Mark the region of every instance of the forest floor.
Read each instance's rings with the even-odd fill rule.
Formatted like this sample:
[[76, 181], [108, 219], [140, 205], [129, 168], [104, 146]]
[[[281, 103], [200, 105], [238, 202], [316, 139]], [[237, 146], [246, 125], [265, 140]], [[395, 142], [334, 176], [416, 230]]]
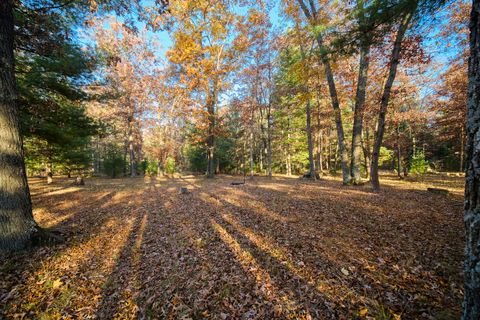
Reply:
[[[283, 177], [247, 179], [246, 185], [233, 186], [229, 183], [241, 179], [223, 175], [212, 180], [190, 176], [181, 178], [87, 179], [84, 187], [73, 186], [67, 179], [58, 179], [49, 187], [40, 179], [30, 179], [35, 218], [41, 226], [60, 229], [67, 239], [64, 244], [37, 248], [19, 253], [0, 256], [0, 318], [15, 319], [133, 319], [346, 319], [359, 318], [382, 319], [459, 319], [462, 293], [462, 268], [464, 237], [462, 211], [463, 178], [443, 175], [430, 175], [402, 180], [387, 176], [382, 178], [383, 188], [379, 194], [372, 193], [370, 186], [342, 186], [338, 178], [329, 177], [315, 182]], [[448, 196], [426, 192], [427, 187], [447, 188], [451, 191]], [[180, 194], [179, 187], [188, 187], [188, 194]]]

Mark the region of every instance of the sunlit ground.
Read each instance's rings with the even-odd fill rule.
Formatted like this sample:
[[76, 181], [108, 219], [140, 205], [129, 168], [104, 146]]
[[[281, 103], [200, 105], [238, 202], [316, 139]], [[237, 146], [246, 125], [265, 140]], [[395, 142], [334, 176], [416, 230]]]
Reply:
[[[283, 177], [247, 179], [245, 186], [231, 186], [230, 182], [242, 179], [223, 175], [213, 180], [190, 176], [182, 178], [87, 179], [84, 187], [73, 186], [65, 179], [57, 179], [51, 187], [39, 178], [30, 181], [36, 219], [42, 226], [60, 229], [68, 238], [64, 244], [1, 257], [0, 266], [0, 318], [49, 319], [114, 319], [148, 318], [157, 319], [344, 319], [368, 317], [380, 319], [458, 319], [461, 304], [463, 243], [462, 204], [463, 178], [454, 176], [436, 175], [399, 180], [393, 176], [384, 176], [382, 193], [374, 194], [369, 186], [342, 186], [339, 179], [330, 177], [314, 182]], [[451, 192], [446, 196], [427, 192], [426, 187], [446, 188]], [[188, 194], [180, 194], [179, 187], [188, 187]]]

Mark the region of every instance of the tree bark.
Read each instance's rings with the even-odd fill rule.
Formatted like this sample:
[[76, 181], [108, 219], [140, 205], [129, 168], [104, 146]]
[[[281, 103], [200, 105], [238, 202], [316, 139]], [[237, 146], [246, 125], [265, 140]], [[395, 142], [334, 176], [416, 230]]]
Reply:
[[290, 131], [290, 118], [288, 118], [287, 131], [287, 140], [285, 152], [286, 154], [285, 164], [286, 162], [286, 174], [287, 176], [291, 176], [292, 174], [291, 158], [290, 143], [291, 136]]
[[267, 112], [267, 174], [268, 178], [272, 178], [272, 161], [271, 142], [271, 108], [270, 104], [269, 104]]
[[311, 114], [310, 99], [308, 98], [306, 106], [306, 123], [307, 139], [308, 143], [309, 163], [309, 174], [311, 179], [315, 180], [316, 177], [315, 172], [315, 168], [313, 150], [313, 143], [311, 125]]
[[95, 146], [93, 154], [93, 165], [94, 175], [96, 175], [100, 174], [100, 156], [99, 143], [99, 139], [100, 139], [97, 135], [96, 139]]
[[254, 167], [253, 150], [253, 130], [251, 130], [250, 135], [250, 170], [250, 178], [253, 179], [254, 173]]
[[209, 94], [206, 103], [207, 104], [208, 124], [207, 149], [207, 175], [206, 173], [207, 178], [213, 178], [215, 174], [214, 159], [215, 134], [215, 115], [216, 93], [216, 81], [211, 92]]
[[365, 123], [365, 138], [363, 141], [364, 156], [365, 162], [365, 167], [366, 177], [368, 180], [369, 176], [371, 160], [370, 139], [369, 128], [367, 123]]
[[473, 0], [472, 9], [470, 19], [470, 53], [468, 74], [469, 78], [468, 85], [467, 115], [466, 128], [466, 137], [467, 137], [465, 150], [466, 156], [466, 174], [464, 212], [464, 219], [466, 230], [466, 243], [464, 271], [465, 275], [465, 289], [462, 319], [467, 320], [480, 319], [480, 0]]
[[323, 135], [322, 131], [319, 126], [317, 141], [318, 143], [318, 151], [317, 158], [319, 175], [321, 176], [323, 173]]
[[331, 133], [331, 129], [329, 126], [327, 134], [325, 140], [326, 138], [326, 143], [328, 147], [327, 154], [326, 169], [328, 173], [330, 170], [331, 159], [332, 153], [331, 140], [330, 142]]
[[391, 56], [390, 59], [390, 64], [388, 76], [385, 83], [381, 99], [379, 115], [378, 114], [377, 130], [375, 134], [374, 144], [372, 154], [371, 169], [370, 173], [372, 186], [374, 191], [378, 192], [380, 189], [378, 170], [379, 157], [385, 129], [385, 120], [392, 87], [396, 76], [397, 69], [400, 59], [401, 47], [405, 34], [408, 29], [414, 11], [407, 13], [400, 24], [398, 31], [395, 38]]
[[320, 95], [320, 91], [318, 87], [317, 94], [317, 103], [318, 107], [317, 114], [317, 126], [318, 130], [317, 135], [317, 147], [318, 149], [317, 158], [319, 175], [321, 176], [323, 172], [323, 136], [321, 126], [321, 110]]
[[[348, 167], [348, 152], [345, 145], [345, 137], [342, 120], [342, 116], [340, 107], [334, 78], [329, 59], [325, 53], [325, 49], [322, 35], [318, 34], [316, 38], [320, 51], [322, 52], [321, 57], [321, 61], [324, 66], [324, 69], [326, 77], [330, 95], [332, 107], [334, 111], [334, 116], [336, 125], [338, 145], [340, 155], [343, 183], [346, 184], [350, 181], [350, 173]], [[302, 10], [307, 18], [311, 23], [315, 23], [316, 11], [311, 1], [312, 6], [311, 11], [308, 9], [303, 0], [297, 0]]]
[[35, 234], [39, 229], [33, 218], [31, 201], [25, 168], [23, 146], [20, 131], [20, 122], [17, 101], [17, 92], [14, 71], [14, 27], [13, 0], [2, 0], [0, 4], [0, 250], [17, 250], [25, 248], [30, 245]]
[[128, 147], [129, 151], [130, 169], [130, 176], [132, 177], [136, 177], [137, 175], [137, 161], [135, 153], [134, 134], [135, 136], [134, 129], [134, 118], [133, 111], [132, 113], [128, 118]]
[[401, 173], [402, 166], [401, 163], [401, 155], [400, 136], [400, 130], [398, 126], [397, 125], [396, 132], [396, 146], [397, 166], [397, 174], [400, 179], [402, 178]]
[[53, 182], [53, 167], [52, 160], [49, 158], [47, 163], [46, 166], [47, 184], [52, 184]]
[[363, 45], [360, 50], [360, 58], [358, 78], [354, 114], [354, 121], [353, 125], [352, 138], [350, 174], [350, 183], [356, 185], [361, 183], [361, 173], [360, 168], [361, 164], [362, 142], [363, 119], [366, 95], [367, 80], [368, 76], [369, 59], [370, 45]]
[[459, 170], [461, 173], [464, 169], [464, 146], [465, 136], [464, 127], [462, 126], [460, 134], [460, 144], [459, 165]]

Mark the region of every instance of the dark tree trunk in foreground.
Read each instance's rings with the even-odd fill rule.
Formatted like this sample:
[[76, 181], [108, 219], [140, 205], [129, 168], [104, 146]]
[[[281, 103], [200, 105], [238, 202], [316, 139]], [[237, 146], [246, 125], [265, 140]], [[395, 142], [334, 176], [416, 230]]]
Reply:
[[360, 172], [362, 148], [362, 142], [363, 120], [366, 95], [367, 82], [369, 62], [369, 57], [370, 45], [363, 45], [360, 51], [360, 60], [355, 104], [353, 128], [352, 135], [352, 139], [350, 175], [350, 182], [355, 185], [359, 184], [361, 181], [361, 172]]
[[378, 118], [378, 126], [375, 137], [372, 154], [371, 171], [370, 173], [373, 190], [377, 192], [380, 190], [380, 187], [378, 171], [378, 166], [380, 153], [380, 149], [382, 144], [385, 128], [385, 120], [392, 87], [395, 79], [398, 65], [400, 59], [401, 47], [405, 34], [408, 29], [413, 13], [411, 12], [406, 14], [399, 27], [399, 29], [396, 35], [392, 52], [390, 59], [390, 64], [388, 76], [384, 86], [384, 88], [381, 100], [380, 110]]
[[33, 236], [38, 229], [32, 215], [32, 209], [24, 162], [22, 140], [20, 134], [19, 112], [16, 100], [16, 90], [14, 70], [14, 33], [13, 0], [1, 0], [0, 5], [0, 250], [15, 250], [22, 249], [30, 245]]
[[470, 20], [470, 53], [468, 74], [469, 78], [468, 86], [467, 117], [466, 127], [467, 139], [465, 151], [466, 155], [466, 163], [465, 206], [464, 219], [466, 228], [465, 273], [465, 294], [464, 298], [462, 319], [467, 320], [474, 320], [480, 319], [480, 0], [473, 0], [472, 10]]

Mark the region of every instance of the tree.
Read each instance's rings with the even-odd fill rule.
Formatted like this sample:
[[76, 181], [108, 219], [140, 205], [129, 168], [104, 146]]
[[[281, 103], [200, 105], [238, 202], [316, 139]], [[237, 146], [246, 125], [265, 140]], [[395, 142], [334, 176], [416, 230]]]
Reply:
[[[20, 115], [18, 101], [18, 93], [16, 84], [14, 48], [27, 51], [47, 52], [56, 42], [52, 41], [50, 28], [45, 28], [44, 16], [50, 14], [58, 18], [69, 17], [77, 22], [82, 20], [85, 12], [95, 9], [99, 5], [94, 1], [45, 0], [39, 1], [22, 1], [7, 0], [0, 3], [0, 145], [0, 250], [17, 250], [27, 247], [36, 241], [59, 239], [52, 234], [42, 231], [33, 219], [31, 201], [27, 182], [22, 141], [20, 130]], [[128, 5], [123, 0], [111, 1], [103, 1], [99, 4], [115, 8], [119, 11], [127, 11]], [[26, 25], [17, 25], [14, 16], [26, 12], [30, 19], [26, 19]], [[61, 22], [50, 26], [55, 27], [64, 27], [67, 34], [71, 31], [70, 24]], [[16, 33], [19, 40], [24, 39], [23, 46], [16, 45]]]
[[[341, 159], [342, 175], [344, 184], [348, 183], [350, 179], [350, 174], [348, 168], [348, 152], [345, 145], [345, 136], [336, 84], [330, 61], [327, 53], [328, 51], [323, 36], [321, 32], [316, 32], [316, 40], [319, 48], [322, 61], [327, 82], [336, 124], [337, 136], [338, 145]], [[303, 0], [297, 0], [299, 5], [310, 24], [315, 30], [319, 23], [319, 13], [316, 8], [314, 1], [309, 1], [310, 7], [309, 9]]]
[[171, 1], [169, 8], [169, 13], [166, 17], [168, 28], [172, 30], [173, 46], [167, 53], [167, 57], [176, 68], [179, 81], [179, 87], [189, 92], [194, 104], [202, 106], [203, 110], [197, 110], [198, 119], [197, 123], [204, 133], [204, 139], [208, 158], [206, 174], [210, 178], [214, 177], [215, 141], [217, 134], [217, 113], [219, 97], [228, 84], [228, 78], [234, 70], [238, 69], [238, 65], [247, 46], [247, 32], [242, 17], [234, 12], [236, 1], [226, 1], [222, 0], [206, 1], [201, 0], [193, 2], [177, 1]]
[[17, 100], [17, 93], [14, 69], [14, 33], [13, 0], [9, 0], [0, 2], [0, 93], [0, 149], [0, 250], [16, 250], [28, 247], [40, 229], [33, 219], [31, 201], [27, 182], [22, 141], [20, 134], [20, 115]]
[[470, 52], [468, 72], [469, 79], [468, 86], [467, 114], [466, 129], [467, 140], [465, 149], [466, 155], [466, 174], [465, 195], [464, 218], [466, 229], [466, 244], [464, 272], [465, 272], [465, 290], [462, 319], [467, 320], [480, 319], [480, 201], [480, 0], [473, 0], [470, 18]]
[[373, 189], [378, 192], [380, 187], [378, 172], [378, 164], [383, 137], [385, 129], [385, 119], [391, 91], [396, 75], [399, 62], [403, 39], [410, 25], [412, 18], [417, 6], [415, 5], [410, 11], [406, 11], [401, 21], [396, 34], [390, 59], [387, 79], [385, 82], [380, 104], [380, 110], [378, 116], [377, 130], [375, 134], [375, 138], [373, 147], [370, 174]]

